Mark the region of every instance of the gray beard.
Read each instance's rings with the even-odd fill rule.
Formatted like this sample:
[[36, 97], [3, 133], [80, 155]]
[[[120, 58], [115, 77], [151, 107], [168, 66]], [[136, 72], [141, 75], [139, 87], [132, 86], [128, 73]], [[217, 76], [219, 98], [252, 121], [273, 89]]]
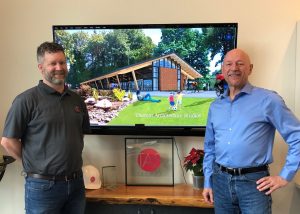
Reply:
[[55, 85], [63, 85], [64, 84], [64, 80], [57, 79], [52, 77], [46, 76], [45, 79], [49, 82]]
[[[64, 85], [65, 81], [66, 80], [56, 79], [54, 76], [48, 75], [46, 73], [45, 78], [46, 80], [51, 83], [55, 85]], [[66, 74], [65, 79], [67, 76]]]

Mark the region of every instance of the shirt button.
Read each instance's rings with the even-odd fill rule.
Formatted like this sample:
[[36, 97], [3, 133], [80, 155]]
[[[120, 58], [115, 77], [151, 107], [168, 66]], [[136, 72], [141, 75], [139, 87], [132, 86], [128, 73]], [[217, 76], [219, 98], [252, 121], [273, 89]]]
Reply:
[[229, 128], [229, 131], [232, 131], [232, 128]]
[[230, 143], [231, 142], [228, 142], [228, 146]]

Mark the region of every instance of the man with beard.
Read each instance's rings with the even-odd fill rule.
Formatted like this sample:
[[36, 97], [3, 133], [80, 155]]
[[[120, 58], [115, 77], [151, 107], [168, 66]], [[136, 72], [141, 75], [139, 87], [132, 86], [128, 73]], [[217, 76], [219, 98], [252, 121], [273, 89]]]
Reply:
[[66, 60], [63, 47], [58, 44], [50, 42], [44, 42], [37, 49], [38, 70], [41, 72], [42, 78], [37, 86], [27, 90], [16, 97], [8, 113], [6, 120], [1, 143], [8, 153], [16, 159], [21, 160], [23, 165], [25, 178], [25, 208], [27, 214], [36, 213], [49, 213], [53, 214], [70, 213], [79, 214], [84, 213], [85, 205], [85, 192], [82, 171], [82, 155], [84, 133], [88, 133], [89, 129], [89, 119], [86, 107], [80, 96], [68, 89], [65, 85], [65, 81], [68, 72]]
[[[214, 203], [215, 213], [222, 214], [244, 213], [253, 214], [264, 214], [272, 212], [271, 207], [272, 200], [270, 194], [279, 188], [286, 186], [293, 178], [297, 171], [300, 164], [300, 122], [287, 107], [281, 97], [275, 92], [265, 89], [252, 86], [248, 81], [248, 77], [252, 72], [253, 66], [248, 55], [243, 51], [239, 49], [235, 49], [228, 52], [225, 57], [222, 66], [222, 71], [229, 88], [225, 91], [224, 95], [218, 98], [211, 104], [209, 112], [204, 143], [205, 154], [204, 161], [204, 170], [205, 180], [204, 189], [202, 194], [206, 202], [210, 203]], [[268, 166], [273, 161], [272, 152], [276, 128], [288, 145], [289, 149], [286, 158], [286, 162], [279, 174], [270, 176]]]

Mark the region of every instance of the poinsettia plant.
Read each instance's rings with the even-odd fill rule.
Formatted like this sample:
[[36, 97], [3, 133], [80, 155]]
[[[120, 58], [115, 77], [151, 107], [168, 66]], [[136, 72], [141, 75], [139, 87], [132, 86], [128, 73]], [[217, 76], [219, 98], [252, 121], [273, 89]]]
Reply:
[[200, 149], [198, 149], [192, 148], [188, 156], [186, 156], [184, 160], [184, 164], [183, 165], [186, 171], [192, 171], [195, 176], [203, 176], [203, 166], [204, 150]]

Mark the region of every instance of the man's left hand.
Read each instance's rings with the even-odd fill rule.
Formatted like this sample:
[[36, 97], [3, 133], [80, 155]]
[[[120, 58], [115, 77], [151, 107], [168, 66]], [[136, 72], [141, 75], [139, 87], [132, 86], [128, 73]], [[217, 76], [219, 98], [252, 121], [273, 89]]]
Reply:
[[262, 191], [269, 190], [264, 194], [268, 195], [270, 194], [277, 189], [286, 186], [288, 183], [288, 181], [277, 175], [278, 176], [270, 176], [264, 177], [258, 180], [256, 183], [258, 185], [257, 188], [260, 191]]

